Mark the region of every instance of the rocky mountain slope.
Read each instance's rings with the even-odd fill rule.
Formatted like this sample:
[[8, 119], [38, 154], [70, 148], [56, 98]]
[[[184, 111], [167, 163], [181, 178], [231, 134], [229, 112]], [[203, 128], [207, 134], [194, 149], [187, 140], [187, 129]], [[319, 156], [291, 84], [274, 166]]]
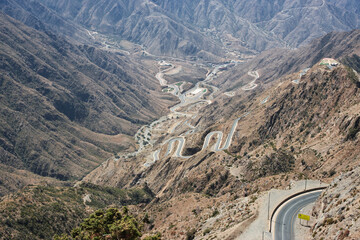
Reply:
[[352, 171], [342, 173], [339, 177], [337, 177], [321, 196], [313, 210], [312, 215], [317, 218], [317, 222], [311, 229], [313, 238], [320, 239], [325, 239], [329, 236], [333, 236], [337, 239], [341, 240], [346, 239], [356, 239], [360, 237], [359, 211], [360, 207], [359, 198], [359, 188], [360, 184], [359, 179], [359, 168], [357, 165]]
[[[247, 19], [238, 15], [234, 8], [233, 3], [226, 1], [220, 1], [216, 0], [208, 1], [183, 1], [179, 2], [162, 0], [154, 0], [153, 2], [157, 4], [167, 11], [170, 12], [180, 19], [194, 26], [211, 38], [220, 41], [229, 49], [233, 48], [246, 53], [246, 51], [260, 51], [271, 48], [282, 46], [282, 41], [273, 34], [258, 27]], [[252, 11], [252, 7], [248, 7], [248, 11]]]
[[[142, 0], [132, 1], [103, 1], [99, 2], [89, 1], [42, 1], [35, 1], [48, 11], [52, 13], [49, 25], [57, 25], [57, 22], [51, 20], [59, 18], [63, 21], [69, 21], [76, 25], [79, 24], [87, 29], [106, 34], [114, 35], [119, 39], [125, 39], [144, 46], [148, 52], [157, 55], [185, 56], [192, 55], [208, 58], [208, 55], [216, 57], [217, 55], [224, 56], [220, 44], [206, 38], [206, 36], [195, 29], [191, 26], [171, 16], [152, 2]], [[4, 8], [16, 9], [18, 4], [12, 4]], [[33, 9], [29, 9], [30, 13], [34, 13]], [[12, 0], [16, 2], [20, 0]], [[80, 30], [85, 32], [85, 29]]]
[[7, 15], [22, 22], [26, 25], [40, 31], [48, 31], [55, 32], [59, 35], [71, 37], [73, 39], [79, 40], [80, 42], [85, 43], [89, 42], [88, 34], [82, 27], [68, 21], [54, 12], [37, 1], [15, 0], [5, 0], [0, 2], [0, 10]]
[[360, 55], [360, 41], [360, 30], [354, 30], [349, 32], [335, 33], [330, 33], [318, 39], [313, 40], [310, 44], [295, 50], [281, 49], [276, 49], [263, 52], [253, 59], [241, 65], [237, 68], [233, 68], [229, 71], [225, 72], [216, 78], [214, 84], [221, 86], [224, 92], [229, 91], [234, 91], [238, 94], [244, 93], [241, 89], [251, 78], [247, 73], [251, 71], [258, 71], [260, 75], [256, 82], [260, 86], [266, 88], [266, 86], [278, 78], [287, 74], [294, 73], [312, 66], [322, 59], [327, 57], [346, 60], [345, 58], [353, 59], [347, 63], [357, 70], [356, 65], [351, 65], [351, 62], [356, 62], [353, 58]]
[[[199, 111], [196, 117], [188, 121], [193, 127], [193, 133], [187, 133], [187, 129], [179, 127], [175, 134], [163, 136], [153, 147], [159, 149], [158, 160], [150, 165], [146, 165], [147, 159], [155, 156], [154, 149], [150, 149], [136, 157], [114, 161], [109, 161], [88, 175], [84, 180], [97, 184], [124, 187], [134, 186], [145, 181], [157, 197], [147, 209], [155, 215], [156, 229], [161, 231], [167, 239], [179, 239], [185, 233], [199, 237], [203, 235], [220, 236], [220, 232], [236, 226], [242, 228], [256, 217], [256, 200], [259, 193], [274, 188], [287, 188], [291, 180], [314, 179], [330, 182], [337, 175], [355, 168], [359, 163], [359, 93], [360, 86], [359, 75], [353, 69], [341, 64], [334, 66], [324, 64], [321, 59], [309, 68], [274, 79], [270, 87], [246, 91], [239, 96], [219, 98]], [[234, 121], [240, 117], [229, 148], [225, 150], [214, 150], [216, 137], [210, 139], [210, 147], [203, 149], [205, 138], [210, 132], [221, 131], [224, 135], [223, 140], [231, 131]], [[357, 56], [352, 54], [359, 51], [359, 40], [353, 31], [344, 47], [355, 46], [347, 51], [351, 56], [342, 55], [349, 65], [357, 66]], [[185, 158], [176, 154], [176, 145], [170, 148], [168, 142], [171, 137], [184, 136], [186, 142], [181, 155], [190, 157]], [[247, 212], [239, 222], [233, 219], [241, 219], [234, 208], [239, 206]], [[331, 39], [341, 39], [342, 34], [334, 34]], [[186, 208], [184, 202], [188, 202], [192, 208]], [[331, 46], [331, 40], [322, 46]], [[339, 46], [334, 43], [333, 47]]]
[[[237, 102], [239, 106], [235, 106], [229, 102], [216, 102], [211, 105], [201, 114], [196, 133], [187, 137], [187, 144], [184, 149], [184, 153], [191, 152], [191, 149], [199, 148], [203, 145], [204, 137], [210, 131], [223, 129], [224, 133], [228, 132], [235, 118], [247, 112], [252, 116], [241, 119], [237, 130], [234, 135], [232, 145], [225, 154], [229, 155], [226, 159], [219, 161], [225, 153], [208, 151], [200, 151], [188, 160], [182, 161], [174, 157], [168, 158], [167, 157], [144, 170], [141, 163], [143, 158], [137, 160], [109, 163], [98, 169], [100, 174], [93, 178], [89, 174], [88, 179], [98, 183], [104, 182], [124, 186], [123, 183], [134, 184], [140, 179], [148, 182], [150, 187], [154, 187], [154, 192], [158, 192], [165, 186], [164, 181], [169, 180], [178, 186], [185, 178], [180, 173], [188, 175], [192, 172], [197, 172], [196, 177], [200, 172], [207, 171], [198, 169], [207, 162], [219, 163], [232, 158], [244, 167], [244, 163], [256, 161], [262, 164], [267, 164], [265, 156], [283, 161], [290, 160], [296, 149], [298, 155], [310, 155], [314, 160], [329, 151], [335, 150], [329, 146], [338, 144], [349, 147], [346, 152], [353, 148], [354, 143], [351, 139], [356, 139], [356, 132], [352, 133], [353, 129], [357, 129], [357, 107], [359, 94], [358, 90], [359, 86], [358, 76], [352, 70], [345, 67], [340, 67], [330, 70], [317, 64], [302, 78], [299, 85], [292, 82], [291, 76], [285, 77], [278, 81], [276, 86], [267, 90], [260, 94], [254, 94], [236, 98], [232, 102]], [[315, 175], [314, 168], [318, 171], [325, 170], [314, 162], [315, 166], [303, 168]], [[321, 145], [321, 152], [316, 147], [312, 150], [307, 147], [315, 143]], [[269, 96], [265, 103], [259, 104], [265, 96]], [[271, 173], [263, 172], [256, 177], [265, 176]], [[353, 152], [348, 158], [352, 159], [357, 152]], [[108, 175], [104, 169], [108, 168], [112, 173]], [[126, 176], [137, 179], [133, 181], [125, 178]], [[254, 171], [263, 168], [254, 166]], [[334, 123], [337, 130], [328, 130], [333, 128]], [[340, 168], [352, 166], [339, 165]], [[271, 174], [278, 173], [275, 168]], [[230, 165], [239, 165], [232, 161]], [[326, 171], [330, 171], [331, 167], [329, 165]], [[230, 108], [224, 108], [224, 106], [234, 106]], [[181, 187], [173, 187], [174, 191]], [[330, 143], [324, 143], [327, 138]], [[330, 142], [336, 139], [336, 144]], [[114, 173], [113, 168], [119, 169]], [[210, 180], [203, 183], [208, 185]], [[263, 163], [261, 156], [265, 157]], [[179, 173], [176, 169], [182, 169]], [[175, 173], [180, 174], [177, 178]], [[283, 165], [279, 161], [279, 166]], [[248, 167], [252, 168], [251, 163]], [[293, 167], [289, 166], [288, 170]]]
[[[110, 156], [133, 145], [128, 135], [133, 135], [141, 125], [160, 116], [176, 100], [161, 93], [157, 80], [140, 66], [128, 58], [120, 55], [108, 53], [86, 45], [76, 45], [50, 32], [41, 32], [25, 26], [21, 23], [1, 13], [0, 18], [1, 23], [0, 34], [1, 41], [0, 50], [1, 61], [0, 80], [1, 91], [0, 104], [1, 125], [0, 129], [1, 163], [15, 169], [28, 170], [39, 175], [53, 177], [63, 180], [78, 178]], [[148, 104], [157, 100], [157, 105]], [[8, 174], [5, 178], [12, 178]]]
[[[343, 173], [324, 193], [313, 213], [318, 218], [310, 233], [320, 238], [330, 234], [345, 239], [356, 235], [356, 210], [343, 208], [350, 201], [356, 207], [356, 189], [347, 187], [345, 183], [356, 179], [359, 162], [360, 101], [360, 31], [336, 32], [359, 27], [360, 10], [356, 0], [277, 1], [209, 0], [179, 1], [157, 0], [104, 0], [99, 1], [5, 0], [0, 5], [0, 196], [19, 190], [0, 199], [0, 238], [51, 238], [52, 233], [69, 232], [70, 224], [78, 223], [84, 212], [109, 205], [140, 204], [136, 210], [152, 215], [147, 233], [161, 232], [164, 239], [235, 239], [258, 217], [261, 197], [272, 188], [290, 188], [292, 180], [311, 179], [329, 183]], [[45, 231], [56, 221], [66, 224]], [[30, 183], [38, 186], [21, 189]], [[325, 33], [329, 34], [315, 40], [310, 40]], [[335, 217], [336, 212], [349, 219]]]
[[[263, 29], [271, 32], [282, 39], [286, 41], [289, 46], [294, 47], [308, 43], [311, 39], [322, 36], [331, 31], [339, 31], [344, 30], [349, 31], [359, 27], [359, 5], [354, 0], [336, 1], [323, 0], [297, 1], [279, 1], [275, 0], [269, 1], [260, 1], [256, 3], [252, 3], [242, 0], [235, 3], [235, 7], [240, 13], [239, 15], [248, 19]], [[251, 11], [246, 11], [249, 7], [251, 5]]]
[[259, 1], [255, 3], [241, 0], [226, 1], [218, 0], [204, 1], [200, 0], [175, 2], [166, 0], [155, 0], [151, 1], [139, 0], [130, 2], [117, 0], [96, 2], [90, 1], [63, 1], [41, 0], [29, 3], [19, 0], [7, 0], [3, 7], [5, 11], [24, 21], [24, 17], [18, 15], [25, 10], [17, 10], [19, 5], [26, 5], [27, 14], [36, 14], [38, 8], [44, 9], [39, 18], [49, 20], [47, 24], [56, 26], [59, 21], [61, 27], [73, 24], [67, 31], [69, 35], [76, 35], [84, 37], [85, 28], [99, 32], [114, 35], [121, 39], [125, 39], [142, 45], [151, 53], [157, 55], [168, 55], [182, 57], [191, 55], [206, 60], [211, 59], [215, 60], [217, 56], [230, 58], [232, 53], [253, 54], [271, 48], [285, 46], [296, 47], [308, 43], [313, 39], [321, 36], [332, 31], [348, 31], [358, 27], [360, 22], [358, 5], [352, 0], [346, 0], [340, 2], [322, 0], [312, 1]]
[[295, 47], [309, 43], [309, 41], [332, 31], [351, 30], [359, 27], [360, 22], [359, 13], [359, 5], [354, 0], [336, 1], [317, 0], [315, 1], [280, 1], [276, 0], [266, 1], [252, 1], [240, 0], [224, 1], [220, 0], [204, 1], [199, 0], [193, 1], [185, 1], [177, 2], [166, 0], [152, 0], [157, 4], [178, 17], [199, 27], [205, 29], [216, 29], [221, 35], [221, 39], [227, 39], [230, 45], [233, 38], [251, 49], [259, 50], [263, 50], [269, 47], [273, 47], [274, 41], [291, 47]]
[[[3, 197], [0, 203], [0, 239], [22, 239], [26, 240], [43, 239], [53, 239], [55, 234], [69, 233], [76, 226], [88, 215], [96, 210], [106, 208], [110, 206], [120, 207], [124, 205], [144, 205], [149, 202], [153, 197], [151, 192], [147, 192], [147, 188], [140, 188], [124, 190], [108, 187], [101, 187], [87, 184], [75, 188], [69, 187], [35, 186], [26, 187], [23, 191]], [[139, 218], [145, 215], [139, 213]]]

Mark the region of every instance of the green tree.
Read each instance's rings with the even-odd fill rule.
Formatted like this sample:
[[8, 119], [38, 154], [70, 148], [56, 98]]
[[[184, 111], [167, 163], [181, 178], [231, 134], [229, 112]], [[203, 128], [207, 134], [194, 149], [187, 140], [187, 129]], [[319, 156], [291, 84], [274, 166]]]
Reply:
[[58, 236], [59, 235], [54, 236], [54, 240], [110, 240], [135, 240], [140, 239], [141, 235], [141, 226], [137, 220], [133, 216], [129, 215], [129, 210], [124, 206], [121, 213], [117, 208], [110, 208], [106, 210], [98, 210], [83, 221], [80, 226], [74, 229], [71, 234], [71, 237], [63, 234], [64, 235]]

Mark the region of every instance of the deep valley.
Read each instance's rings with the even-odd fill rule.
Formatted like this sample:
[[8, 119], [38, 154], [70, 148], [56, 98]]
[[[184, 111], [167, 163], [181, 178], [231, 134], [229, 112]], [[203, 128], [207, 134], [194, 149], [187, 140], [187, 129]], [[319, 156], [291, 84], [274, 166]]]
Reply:
[[[203, 0], [188, 1], [148, 0], [55, 1], [51, 0], [4, 0], [0, 5], [0, 239], [253, 239], [358, 239], [360, 226], [359, 178], [360, 164], [360, 7], [356, 0], [283, 1]], [[281, 209], [299, 208], [290, 216], [282, 216]], [[307, 226], [300, 223], [299, 212], [308, 217]]]

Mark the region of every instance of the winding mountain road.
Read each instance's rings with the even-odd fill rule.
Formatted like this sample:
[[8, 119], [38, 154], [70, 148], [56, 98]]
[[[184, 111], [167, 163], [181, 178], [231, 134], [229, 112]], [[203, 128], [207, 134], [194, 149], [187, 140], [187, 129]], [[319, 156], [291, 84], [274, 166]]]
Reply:
[[[177, 109], [202, 102], [210, 104], [214, 94], [219, 90], [218, 88], [209, 84], [217, 75], [217, 73], [223, 69], [226, 69], [229, 64], [224, 64], [219, 66], [215, 66], [214, 69], [207, 74], [205, 80], [197, 83], [194, 87], [184, 93], [180, 93], [179, 87], [174, 84], [168, 84], [164, 77], [165, 73], [175, 68], [173, 64], [164, 61], [160, 61], [159, 66], [168, 66], [169, 68], [159, 71], [155, 76], [161, 86], [164, 86], [175, 89], [171, 93], [179, 98], [180, 103], [170, 108], [170, 111], [174, 114], [191, 118], [197, 116], [192, 113], [176, 111]], [[231, 144], [234, 133], [240, 119], [248, 115], [250, 113], [247, 113], [242, 116], [234, 120], [227, 138], [226, 138], [225, 143], [221, 146], [223, 139], [223, 131], [218, 131], [210, 132], [205, 138], [201, 151], [209, 147], [210, 142], [212, 138], [216, 137], [216, 141], [212, 148], [215, 152], [227, 149]], [[183, 156], [182, 153], [185, 146], [186, 140], [184, 136], [194, 132], [196, 127], [189, 124], [187, 119], [183, 125], [187, 125], [190, 129], [189, 131], [177, 137], [168, 140], [163, 143], [162, 146], [168, 146], [164, 155], [166, 157], [173, 153], [173, 156], [186, 159], [192, 156]], [[161, 122], [160, 119], [147, 126], [145, 126], [139, 130], [135, 137], [139, 139], [139, 143], [140, 147], [136, 154], [142, 151], [148, 143], [151, 136], [151, 132], [154, 125]], [[153, 157], [152, 161], [144, 163], [144, 167], [149, 167], [154, 163], [160, 159], [161, 148], [153, 152], [152, 157]], [[249, 90], [250, 90], [256, 87], [255, 81], [260, 77], [257, 71], [247, 73], [255, 78], [250, 84]], [[170, 133], [174, 133], [175, 128], [177, 128], [183, 120], [180, 120], [170, 131]], [[208, 97], [208, 99], [204, 99], [204, 96], [211, 87], [212, 92]]]
[[283, 205], [277, 214], [275, 219], [273, 221], [273, 225], [275, 225], [273, 234], [274, 240], [288, 240], [295, 239], [294, 223], [298, 213], [301, 209], [317, 200], [321, 193], [321, 190], [301, 195], [289, 201]]
[[238, 121], [242, 118], [248, 115], [250, 113], [247, 113], [242, 116], [234, 120], [234, 121], [228, 136], [223, 147], [220, 147], [221, 145], [222, 140], [223, 136], [223, 132], [219, 131], [210, 132], [205, 138], [204, 143], [202, 149], [203, 150], [207, 148], [211, 139], [214, 135], [217, 135], [218, 137], [213, 149], [215, 152], [224, 150], [228, 148], [231, 144], [233, 135], [235, 131], [238, 124]]
[[[211, 72], [209, 71], [204, 81], [198, 82], [193, 88], [182, 94], [176, 91], [172, 93], [180, 98], [180, 103], [170, 108], [170, 111], [175, 114], [193, 118], [193, 114], [190, 114], [176, 111], [178, 108], [201, 102], [206, 102], [211, 105], [211, 100], [202, 99], [206, 92], [200, 88], [200, 84], [213, 90], [212, 94], [210, 94], [209, 99], [212, 99], [215, 92], [219, 90], [218, 88], [209, 84], [216, 76], [221, 69], [226, 69], [229, 64], [223, 64], [214, 68]], [[209, 133], [205, 138], [201, 151], [209, 147], [210, 142], [213, 137], [216, 137], [216, 141], [212, 148], [212, 150], [216, 152], [228, 149], [231, 144], [234, 133], [240, 119], [248, 115], [250, 113], [247, 113], [242, 116], [234, 120], [232, 126], [223, 146], [221, 147], [224, 135], [222, 131], [214, 131]], [[173, 156], [186, 159], [192, 156], [183, 156], [182, 153], [185, 146], [186, 140], [184, 136], [194, 131], [194, 126], [189, 125], [190, 130], [180, 136], [170, 139], [162, 144], [162, 146], [167, 145], [167, 149], [164, 155], [166, 157], [173, 153]], [[169, 71], [175, 67], [173, 64], [162, 61], [161, 60], [158, 65], [165, 66], [169, 66], [169, 68], [161, 71], [156, 74], [156, 78], [158, 79], [161, 86], [173, 87], [177, 85], [167, 85], [166, 81], [163, 77], [165, 72]], [[260, 77], [257, 71], [247, 72], [250, 76], [254, 77], [254, 79], [245, 90], [250, 90], [255, 88], [258, 86], [254, 82]], [[151, 166], [151, 164], [159, 160], [160, 150], [156, 150], [153, 154], [153, 161], [150, 163], [146, 163], [145, 166]], [[176, 144], [176, 149], [174, 150]]]
[[242, 86], [242, 90], [247, 91], [254, 89], [258, 86], [255, 82], [256, 82], [256, 80], [260, 77], [258, 71], [250, 71], [252, 72], [248, 72], [248, 75], [255, 78], [254, 79], [254, 80], [248, 84], [243, 87]]
[[174, 138], [168, 141], [168, 147], [165, 156], [168, 156], [173, 149], [175, 143], [178, 142], [178, 144], [174, 154], [176, 157], [185, 158], [189, 158], [192, 156], [182, 156], [182, 152], [184, 148], [185, 144], [185, 138], [183, 137], [176, 137], [178, 138]]
[[[217, 140], [212, 150], [216, 152], [224, 150], [228, 148], [231, 144], [234, 133], [238, 124], [238, 121], [249, 114], [250, 113], [247, 113], [242, 116], [234, 120], [228, 136], [225, 142], [223, 147], [221, 147], [221, 145], [223, 138], [223, 132], [219, 131], [214, 131], [207, 134], [204, 141], [203, 146], [201, 150], [202, 151], [208, 148], [211, 138], [215, 135], [217, 135]], [[183, 137], [178, 137], [170, 139], [167, 143], [166, 141], [165, 144], [168, 144], [167, 150], [165, 154], [165, 157], [170, 155], [169, 154], [173, 151], [174, 145], [177, 141], [179, 143], [178, 144], [174, 154], [176, 157], [185, 158], [189, 158], [192, 156], [184, 156], [183, 157], [182, 152], [184, 148], [186, 139]]]

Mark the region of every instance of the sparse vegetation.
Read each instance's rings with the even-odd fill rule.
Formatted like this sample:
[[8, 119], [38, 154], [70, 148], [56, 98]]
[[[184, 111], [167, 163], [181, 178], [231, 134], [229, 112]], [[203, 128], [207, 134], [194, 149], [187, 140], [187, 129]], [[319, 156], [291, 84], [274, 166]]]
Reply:
[[210, 233], [211, 231], [211, 229], [210, 228], [206, 228], [203, 233], [204, 236]]
[[249, 204], [254, 203], [257, 199], [258, 197], [254, 195], [253, 194], [250, 198]]
[[331, 225], [335, 223], [337, 221], [332, 218], [326, 218], [323, 223], [324, 226]]
[[151, 236], [147, 236], [144, 238], [142, 239], [145, 240], [161, 240], [161, 233], [156, 233], [156, 234]]
[[254, 179], [262, 177], [269, 176], [281, 173], [285, 173], [288, 172], [293, 169], [295, 161], [295, 157], [290, 154], [282, 150], [279, 152], [264, 156], [264, 157], [260, 163], [256, 164], [254, 162], [250, 161], [248, 163], [246, 167], [246, 168], [251, 179]]
[[[141, 225], [136, 218], [129, 214], [129, 210], [124, 206], [121, 213], [117, 208], [110, 208], [106, 210], [98, 210], [87, 218], [81, 223], [79, 227], [74, 228], [71, 233], [71, 237], [64, 234], [60, 235], [62, 236], [55, 235], [54, 240], [62, 240], [69, 239], [77, 240], [88, 239], [107, 240], [114, 239], [135, 240], [140, 239], [141, 235]], [[159, 239], [160, 236], [158, 235], [146, 237], [148, 239]]]
[[346, 137], [347, 140], [354, 140], [358, 132], [360, 132], [360, 124], [357, 124], [359, 125], [350, 128]]
[[334, 176], [336, 174], [336, 170], [335, 169], [331, 169], [328, 174], [330, 178], [331, 177]]
[[217, 208], [212, 212], [211, 218], [212, 217], [216, 217], [219, 213], [220, 215], [220, 213]]
[[[134, 189], [124, 190], [116, 188], [106, 187], [102, 187], [88, 183], [76, 188], [68, 187], [51, 187], [43, 186], [29, 187], [20, 193], [13, 196], [13, 200], [9, 202], [1, 202], [0, 209], [3, 213], [0, 217], [0, 221], [5, 222], [4, 231], [8, 234], [14, 234], [16, 239], [36, 239], [40, 238], [51, 239], [54, 234], [68, 233], [69, 234], [74, 225], [78, 225], [85, 216], [86, 212], [86, 208], [94, 210], [108, 206], [112, 204], [117, 205], [134, 204], [142, 202], [149, 202], [152, 198], [152, 194], [145, 189]], [[84, 204], [83, 197], [89, 193], [91, 201]]]
[[359, 82], [359, 80], [357, 76], [352, 68], [346, 66], [347, 71], [348, 73], [347, 77], [354, 83], [358, 86]]
[[186, 234], [186, 240], [193, 240], [195, 238], [196, 230], [194, 227], [193, 229], [189, 230]]

